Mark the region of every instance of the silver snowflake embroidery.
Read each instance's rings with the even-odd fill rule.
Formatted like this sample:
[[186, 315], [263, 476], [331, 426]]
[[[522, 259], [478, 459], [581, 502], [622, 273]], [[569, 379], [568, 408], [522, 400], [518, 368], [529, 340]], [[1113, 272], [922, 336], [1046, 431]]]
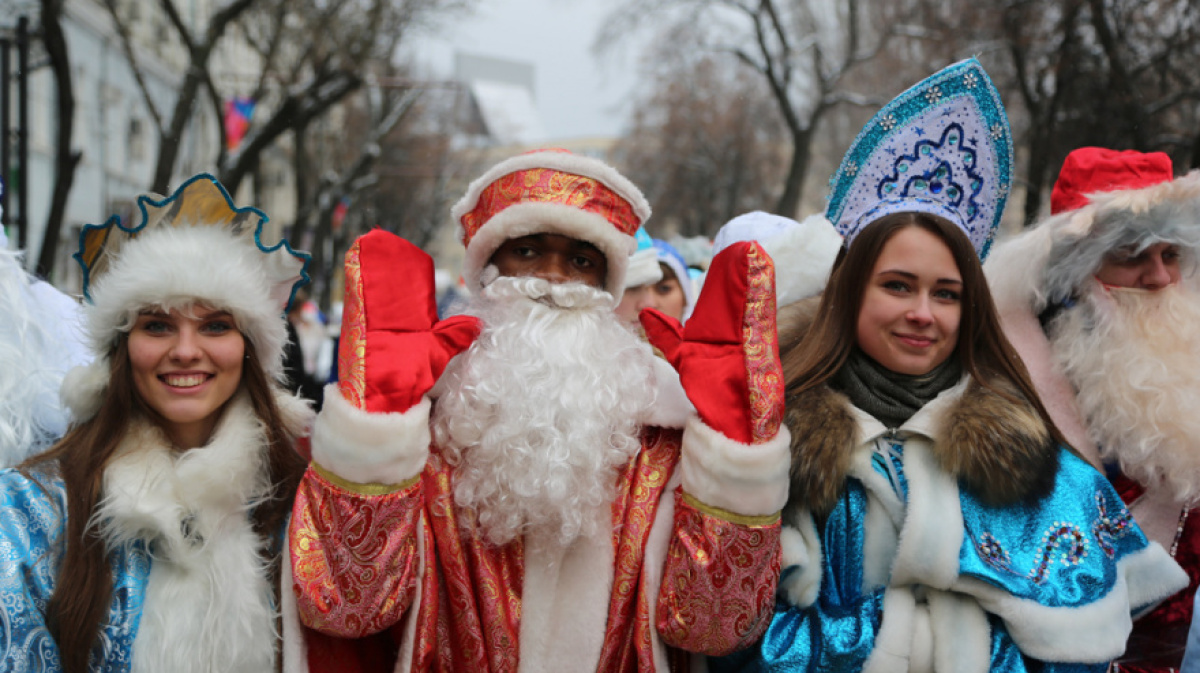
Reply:
[[936, 86], [926, 92], [925, 96], [927, 100], [930, 104], [936, 104], [940, 99], [943, 95], [939, 87]]
[[883, 116], [880, 120], [880, 124], [882, 128], [886, 131], [890, 131], [895, 127], [897, 122], [893, 114], [888, 113]]
[[845, 173], [850, 176], [856, 176], [858, 169], [857, 163], [850, 161], [852, 162], [847, 162], [845, 169]]
[[990, 132], [992, 138], [998, 140], [1004, 137], [1005, 131], [1003, 125], [997, 123], [992, 125]]
[[964, 86], [969, 89], [974, 88], [978, 82], [977, 76], [973, 73], [967, 73], [964, 77]]

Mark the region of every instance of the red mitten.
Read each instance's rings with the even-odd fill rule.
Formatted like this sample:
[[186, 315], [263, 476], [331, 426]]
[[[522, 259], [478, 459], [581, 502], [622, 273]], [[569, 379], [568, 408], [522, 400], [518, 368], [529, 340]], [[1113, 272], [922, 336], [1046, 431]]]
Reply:
[[756, 242], [740, 242], [724, 250], [713, 259], [696, 306], [685, 327], [654, 309], [644, 309], [639, 317], [650, 341], [678, 371], [684, 389], [704, 423], [733, 440], [748, 444], [762, 443], [775, 437], [784, 415], [784, 385], [777, 343], [774, 268], [772, 260]]
[[396, 235], [377, 229], [359, 238], [347, 253], [345, 269], [345, 300], [338, 358], [339, 390], [348, 402], [369, 412], [404, 412], [417, 403], [434, 385], [450, 359], [470, 346], [479, 333], [480, 323], [475, 317], [457, 316], [438, 322], [437, 317], [432, 259], [417, 247]]

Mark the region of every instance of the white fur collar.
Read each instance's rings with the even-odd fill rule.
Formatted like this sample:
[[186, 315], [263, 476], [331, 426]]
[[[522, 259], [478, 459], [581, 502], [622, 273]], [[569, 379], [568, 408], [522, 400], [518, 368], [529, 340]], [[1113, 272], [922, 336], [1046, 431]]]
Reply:
[[248, 514], [270, 491], [263, 429], [244, 393], [239, 393], [227, 406], [208, 445], [179, 454], [170, 445], [161, 429], [146, 420], [135, 420], [104, 474], [104, 497], [94, 516], [110, 548], [136, 540], [147, 541], [152, 564], [133, 654], [133, 671], [215, 672], [220, 671], [265, 671], [274, 669], [275, 618], [261, 538], [254, 532]]

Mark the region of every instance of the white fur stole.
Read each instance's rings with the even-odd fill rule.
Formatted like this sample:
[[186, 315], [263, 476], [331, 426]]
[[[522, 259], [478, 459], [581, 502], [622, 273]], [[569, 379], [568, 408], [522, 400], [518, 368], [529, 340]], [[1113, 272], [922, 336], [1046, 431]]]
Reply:
[[244, 393], [239, 393], [227, 406], [208, 445], [177, 454], [159, 428], [144, 419], [134, 422], [104, 474], [104, 496], [94, 517], [110, 549], [135, 540], [146, 540], [152, 561], [138, 632], [133, 647], [133, 672], [259, 672], [273, 670], [277, 636], [262, 540], [253, 530], [248, 513], [270, 492], [264, 432]]

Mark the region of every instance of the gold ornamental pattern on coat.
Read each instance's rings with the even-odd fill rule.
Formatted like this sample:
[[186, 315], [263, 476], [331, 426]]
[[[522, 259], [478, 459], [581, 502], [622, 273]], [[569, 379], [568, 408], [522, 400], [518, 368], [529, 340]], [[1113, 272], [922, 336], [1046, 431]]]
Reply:
[[363, 304], [363, 287], [359, 238], [347, 252], [345, 260], [345, 293], [342, 324], [338, 350], [338, 386], [343, 398], [357, 409], [366, 409], [365, 385], [366, 319]]
[[782, 422], [784, 407], [784, 387], [777, 341], [775, 271], [773, 262], [758, 244], [752, 244], [748, 252], [747, 293], [743, 317], [743, 342], [751, 416], [751, 443], [755, 444], [769, 441], [775, 437]]

